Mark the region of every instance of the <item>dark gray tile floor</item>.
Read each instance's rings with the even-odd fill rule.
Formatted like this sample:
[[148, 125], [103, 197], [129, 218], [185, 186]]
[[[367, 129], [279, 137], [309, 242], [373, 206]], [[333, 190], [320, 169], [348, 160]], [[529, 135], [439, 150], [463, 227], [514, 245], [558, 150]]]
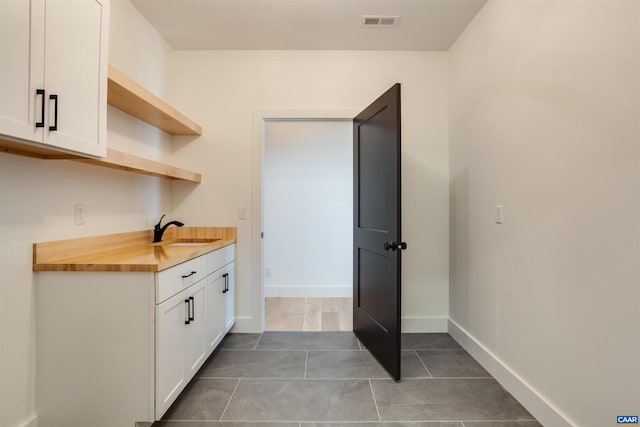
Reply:
[[170, 409], [161, 422], [154, 423], [153, 427], [386, 427], [542, 427], [539, 423], [468, 354], [447, 334], [402, 334], [402, 381], [396, 383], [360, 343], [352, 332], [266, 332], [262, 334], [229, 334]]

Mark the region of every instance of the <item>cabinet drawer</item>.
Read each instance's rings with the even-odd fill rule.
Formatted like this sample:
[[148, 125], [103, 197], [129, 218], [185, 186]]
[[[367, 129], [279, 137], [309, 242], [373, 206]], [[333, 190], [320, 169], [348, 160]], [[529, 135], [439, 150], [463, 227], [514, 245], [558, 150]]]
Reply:
[[209, 275], [227, 264], [235, 260], [235, 244], [229, 245], [207, 254], [207, 268]]
[[156, 304], [160, 303], [195, 283], [207, 275], [207, 256], [204, 255], [159, 272], [156, 275]]

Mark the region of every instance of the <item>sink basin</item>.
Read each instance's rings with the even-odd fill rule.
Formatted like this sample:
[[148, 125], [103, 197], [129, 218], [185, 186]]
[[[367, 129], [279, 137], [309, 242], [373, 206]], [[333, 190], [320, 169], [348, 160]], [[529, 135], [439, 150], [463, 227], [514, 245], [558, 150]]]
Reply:
[[178, 247], [200, 246], [202, 246], [212, 242], [176, 242], [174, 243], [168, 243], [163, 246]]
[[194, 238], [192, 239], [184, 239], [170, 240], [165, 243], [163, 241], [161, 244], [162, 246], [173, 247], [189, 247], [206, 245], [221, 240], [219, 239], [200, 239]]

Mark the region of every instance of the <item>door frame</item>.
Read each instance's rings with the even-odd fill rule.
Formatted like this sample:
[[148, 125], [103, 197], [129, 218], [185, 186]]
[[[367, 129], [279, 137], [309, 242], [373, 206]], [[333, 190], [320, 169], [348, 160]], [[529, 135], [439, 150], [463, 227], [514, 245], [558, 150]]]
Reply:
[[272, 120], [352, 120], [361, 111], [357, 108], [350, 109], [253, 109], [251, 187], [251, 212], [249, 229], [251, 246], [251, 276], [249, 281], [251, 298], [251, 316], [236, 316], [236, 323], [235, 330], [243, 332], [263, 332], [265, 324], [263, 258], [263, 241], [261, 237], [263, 226], [263, 161], [265, 145], [265, 123]]

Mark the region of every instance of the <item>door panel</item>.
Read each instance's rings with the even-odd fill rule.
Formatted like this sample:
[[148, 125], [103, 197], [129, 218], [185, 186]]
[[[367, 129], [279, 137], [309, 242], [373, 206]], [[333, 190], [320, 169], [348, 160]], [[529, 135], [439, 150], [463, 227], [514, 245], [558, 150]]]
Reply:
[[207, 277], [207, 311], [206, 315], [207, 321], [207, 353], [211, 354], [222, 340], [224, 333], [224, 317], [225, 303], [223, 291], [224, 287], [224, 279], [221, 272], [217, 272]]
[[185, 292], [178, 294], [156, 306], [156, 420], [162, 416], [185, 386], [187, 381], [185, 374], [185, 352], [184, 348], [185, 336], [185, 323], [187, 311], [188, 298], [185, 302]]
[[354, 331], [360, 340], [396, 380], [400, 380], [401, 299], [400, 250], [395, 250], [400, 238], [400, 198], [400, 85], [396, 84], [368, 107], [354, 119], [354, 308], [353, 317]]
[[206, 280], [202, 280], [190, 288], [187, 297], [191, 304], [190, 322], [186, 327], [185, 337], [186, 377], [190, 380], [204, 363], [206, 359], [206, 353], [205, 290]]
[[36, 127], [36, 122], [44, 121], [41, 108], [44, 96], [36, 93], [36, 89], [44, 89], [44, 36], [42, 23], [44, 19], [44, 1], [0, 1], [0, 58], [12, 60], [0, 60], [0, 133], [10, 136], [36, 142], [42, 142], [43, 128]]
[[[106, 147], [101, 128], [106, 99], [104, 92], [106, 77], [103, 72], [106, 68], [101, 62], [101, 49], [106, 47], [104, 26], [108, 24], [105, 7], [99, 0], [47, 0], [45, 61], [46, 65], [45, 82], [47, 90], [47, 125], [44, 142], [59, 147], [96, 156], [106, 156]], [[56, 124], [55, 113], [57, 107], [57, 130], [49, 132], [49, 126]], [[57, 104], [55, 100], [50, 99], [50, 95], [58, 95]]]
[[361, 250], [359, 254], [360, 257], [358, 265], [359, 271], [360, 294], [359, 309], [379, 323], [381, 327], [387, 330], [392, 329], [395, 318], [388, 308], [388, 302], [395, 298], [395, 289], [392, 289], [388, 284], [394, 282], [395, 279], [389, 270], [387, 256], [365, 250]]
[[227, 275], [227, 291], [225, 294], [225, 333], [231, 329], [235, 323], [235, 262], [232, 262], [225, 267], [225, 272]]

